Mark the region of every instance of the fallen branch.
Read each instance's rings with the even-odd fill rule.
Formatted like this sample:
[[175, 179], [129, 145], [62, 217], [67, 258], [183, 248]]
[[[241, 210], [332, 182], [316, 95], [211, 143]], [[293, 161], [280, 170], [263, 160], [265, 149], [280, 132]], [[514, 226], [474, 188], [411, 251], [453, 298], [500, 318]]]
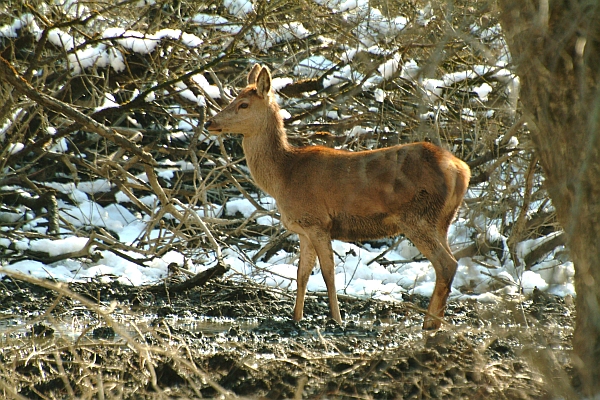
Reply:
[[560, 232], [549, 239], [544, 241], [536, 247], [529, 253], [524, 257], [524, 261], [526, 266], [526, 270], [529, 270], [533, 265], [541, 260], [543, 256], [549, 253], [557, 247], [561, 246], [566, 244], [566, 235], [564, 232]]
[[194, 287], [204, 286], [208, 281], [222, 276], [229, 271], [230, 267], [218, 261], [216, 265], [195, 275], [195, 276], [183, 282], [172, 285], [167, 285], [162, 283], [146, 288], [150, 292], [159, 292], [164, 290], [175, 293], [176, 292], [188, 290]]

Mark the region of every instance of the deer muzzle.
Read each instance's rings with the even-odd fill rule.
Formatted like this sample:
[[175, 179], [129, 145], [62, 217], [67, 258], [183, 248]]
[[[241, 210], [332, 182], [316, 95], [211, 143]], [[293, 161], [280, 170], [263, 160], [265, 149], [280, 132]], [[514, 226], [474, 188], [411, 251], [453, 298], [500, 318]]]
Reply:
[[213, 122], [215, 121], [209, 120], [205, 122], [204, 127], [206, 129], [210, 132], [213, 133], [219, 133], [223, 130], [222, 129], [218, 127], [218, 125]]

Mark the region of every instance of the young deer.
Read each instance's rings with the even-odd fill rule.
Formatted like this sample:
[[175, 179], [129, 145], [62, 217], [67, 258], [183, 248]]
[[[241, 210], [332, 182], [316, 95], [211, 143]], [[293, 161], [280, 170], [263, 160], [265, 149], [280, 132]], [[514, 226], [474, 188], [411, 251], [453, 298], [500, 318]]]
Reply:
[[297, 295], [293, 318], [297, 321], [302, 319], [307, 283], [317, 257], [327, 287], [331, 317], [342, 323], [334, 282], [335, 274], [331, 240], [355, 241], [395, 236], [403, 232], [433, 265], [436, 273], [436, 284], [423, 325], [423, 329], [436, 329], [440, 327], [457, 264], [447, 241], [448, 229], [461, 203], [470, 179], [469, 167], [449, 152], [425, 142], [416, 143], [360, 152], [343, 151], [320, 146], [292, 147], [288, 142], [279, 108], [272, 93], [270, 71], [256, 64], [248, 75], [248, 86], [225, 108], [204, 125], [211, 134], [234, 133], [243, 135], [243, 146], [248, 166], [257, 185], [275, 199], [285, 228], [299, 235], [300, 257], [297, 278]]

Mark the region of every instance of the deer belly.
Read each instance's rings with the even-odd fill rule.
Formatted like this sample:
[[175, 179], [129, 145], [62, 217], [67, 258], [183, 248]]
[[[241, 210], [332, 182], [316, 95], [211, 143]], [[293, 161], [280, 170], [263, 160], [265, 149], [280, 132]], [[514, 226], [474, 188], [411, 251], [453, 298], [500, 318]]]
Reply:
[[332, 239], [336, 239], [346, 241], [364, 240], [382, 238], [400, 235], [401, 229], [397, 216], [382, 213], [367, 216], [345, 215], [346, 214], [337, 215], [332, 218], [332, 223], [330, 232]]

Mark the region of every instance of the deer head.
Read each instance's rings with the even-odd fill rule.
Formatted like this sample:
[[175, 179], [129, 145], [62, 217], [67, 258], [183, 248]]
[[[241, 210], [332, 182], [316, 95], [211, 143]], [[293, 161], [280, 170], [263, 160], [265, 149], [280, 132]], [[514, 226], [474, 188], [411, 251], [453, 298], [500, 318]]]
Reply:
[[270, 72], [268, 68], [255, 64], [248, 76], [248, 84], [230, 104], [213, 117], [206, 122], [205, 127], [211, 134], [232, 133], [246, 135], [250, 135], [267, 130], [270, 121], [272, 121], [273, 114], [277, 115], [277, 120], [281, 121], [279, 114], [279, 108], [273, 98], [271, 82], [272, 81]]

